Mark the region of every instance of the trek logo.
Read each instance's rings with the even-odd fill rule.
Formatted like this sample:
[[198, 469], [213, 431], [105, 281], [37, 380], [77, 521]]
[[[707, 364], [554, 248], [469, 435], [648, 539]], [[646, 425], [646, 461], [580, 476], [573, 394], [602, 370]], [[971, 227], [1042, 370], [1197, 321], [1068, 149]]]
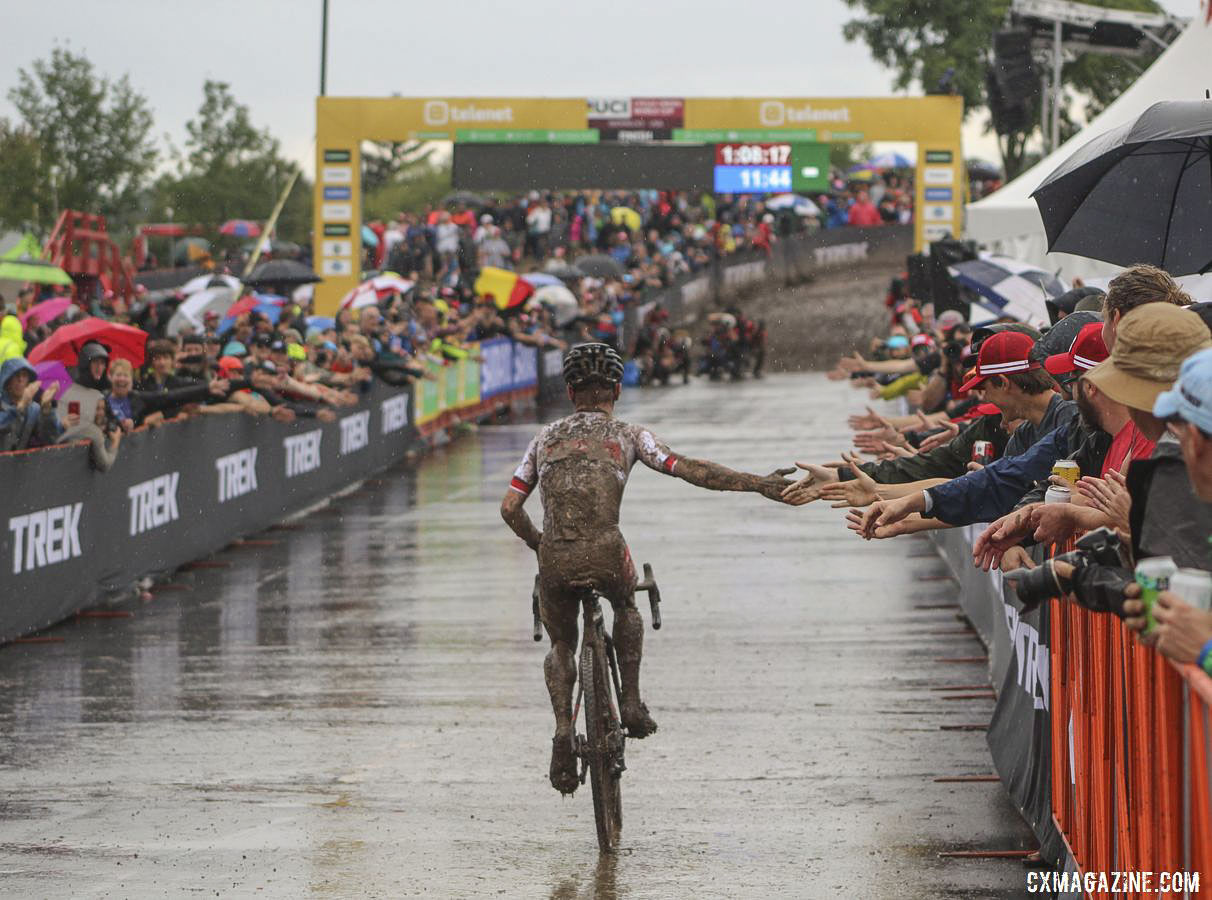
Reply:
[[514, 119], [513, 107], [481, 108], [472, 103], [462, 106], [453, 105], [443, 100], [431, 100], [426, 102], [423, 108], [423, 119], [426, 125], [435, 126], [443, 126], [453, 123], [457, 124], [478, 123], [512, 123]]
[[400, 430], [408, 425], [408, 394], [401, 394], [381, 402], [381, 433], [385, 435]]
[[177, 491], [179, 480], [179, 472], [173, 472], [130, 486], [127, 491], [130, 509], [129, 533], [132, 537], [167, 524], [180, 518], [177, 500]]
[[869, 249], [869, 242], [852, 242], [814, 249], [814, 261], [817, 266], [839, 265], [867, 258]]
[[831, 109], [820, 109], [812, 107], [811, 104], [805, 104], [797, 108], [790, 107], [781, 101], [775, 100], [762, 101], [759, 111], [760, 122], [763, 126], [776, 127], [788, 124], [800, 124], [820, 122], [850, 122], [850, 113], [848, 107], [842, 107]]
[[13, 574], [67, 561], [82, 556], [79, 534], [79, 526], [83, 503], [78, 503], [44, 509], [9, 519], [8, 527], [13, 536]]
[[229, 501], [257, 490], [256, 461], [258, 449], [253, 447], [220, 457], [215, 460], [215, 465], [218, 475], [218, 499], [220, 503]]
[[341, 436], [339, 453], [345, 455], [364, 449], [369, 443], [369, 424], [370, 412], [366, 410], [346, 417], [340, 421]]
[[312, 431], [284, 438], [283, 442], [285, 453], [285, 472], [287, 479], [319, 469], [321, 465], [321, 449], [322, 429], [317, 429]]
[[1047, 646], [1041, 646], [1038, 631], [1031, 625], [1023, 621], [1018, 610], [1009, 603], [1004, 603], [1005, 615], [1011, 642], [1015, 649], [1015, 659], [1017, 666], [1017, 684], [1032, 697], [1034, 709], [1048, 710], [1050, 698], [1050, 660]]

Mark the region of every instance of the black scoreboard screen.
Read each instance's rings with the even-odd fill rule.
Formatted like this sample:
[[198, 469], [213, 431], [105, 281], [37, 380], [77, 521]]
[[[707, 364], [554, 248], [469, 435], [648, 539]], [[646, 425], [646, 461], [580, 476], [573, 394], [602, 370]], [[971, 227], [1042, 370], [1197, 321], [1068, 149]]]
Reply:
[[712, 190], [716, 153], [713, 145], [455, 143], [451, 179], [455, 188], [482, 191], [514, 191], [536, 189], [633, 189]]

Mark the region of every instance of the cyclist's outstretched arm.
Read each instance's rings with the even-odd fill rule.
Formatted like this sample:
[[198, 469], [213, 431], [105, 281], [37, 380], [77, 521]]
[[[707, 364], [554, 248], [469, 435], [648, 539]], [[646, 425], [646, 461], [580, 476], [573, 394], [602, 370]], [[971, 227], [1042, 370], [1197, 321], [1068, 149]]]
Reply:
[[769, 475], [763, 476], [736, 471], [711, 461], [685, 457], [677, 457], [670, 474], [692, 484], [709, 490], [755, 492], [782, 503], [782, 491], [793, 483], [783, 476], [795, 471], [794, 467], [777, 470]]

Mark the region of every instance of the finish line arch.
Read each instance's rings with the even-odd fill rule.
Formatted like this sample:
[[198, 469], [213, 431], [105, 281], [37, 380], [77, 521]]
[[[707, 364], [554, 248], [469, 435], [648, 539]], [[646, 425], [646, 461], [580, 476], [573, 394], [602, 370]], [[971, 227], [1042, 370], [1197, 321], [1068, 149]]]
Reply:
[[[933, 239], [960, 232], [966, 183], [961, 144], [962, 98], [934, 94], [926, 97], [884, 98], [741, 97], [727, 98], [606, 98], [400, 97], [382, 98], [318, 97], [316, 103], [316, 173], [313, 204], [313, 250], [316, 269], [325, 280], [315, 286], [316, 311], [331, 315], [342, 296], [359, 282], [361, 253], [361, 142], [366, 141], [444, 140], [457, 143], [597, 144], [609, 121], [660, 125], [661, 137], [681, 143], [703, 145], [736, 143], [914, 141], [918, 146], [915, 180], [915, 248], [920, 250]], [[629, 186], [602, 184], [603, 189]]]

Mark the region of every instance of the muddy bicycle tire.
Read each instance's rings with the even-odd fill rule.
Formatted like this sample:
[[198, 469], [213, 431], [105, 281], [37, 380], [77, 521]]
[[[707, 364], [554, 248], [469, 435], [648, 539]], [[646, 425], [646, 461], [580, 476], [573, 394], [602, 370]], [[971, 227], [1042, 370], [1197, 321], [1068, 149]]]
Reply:
[[613, 686], [607, 663], [605, 647], [599, 640], [584, 639], [581, 650], [580, 673], [584, 690], [584, 702], [589, 771], [600, 853], [612, 853], [618, 848], [622, 824], [621, 805], [621, 779], [611, 771], [613, 758], [612, 744], [621, 746], [623, 739], [622, 727], [615, 713], [611, 698]]

